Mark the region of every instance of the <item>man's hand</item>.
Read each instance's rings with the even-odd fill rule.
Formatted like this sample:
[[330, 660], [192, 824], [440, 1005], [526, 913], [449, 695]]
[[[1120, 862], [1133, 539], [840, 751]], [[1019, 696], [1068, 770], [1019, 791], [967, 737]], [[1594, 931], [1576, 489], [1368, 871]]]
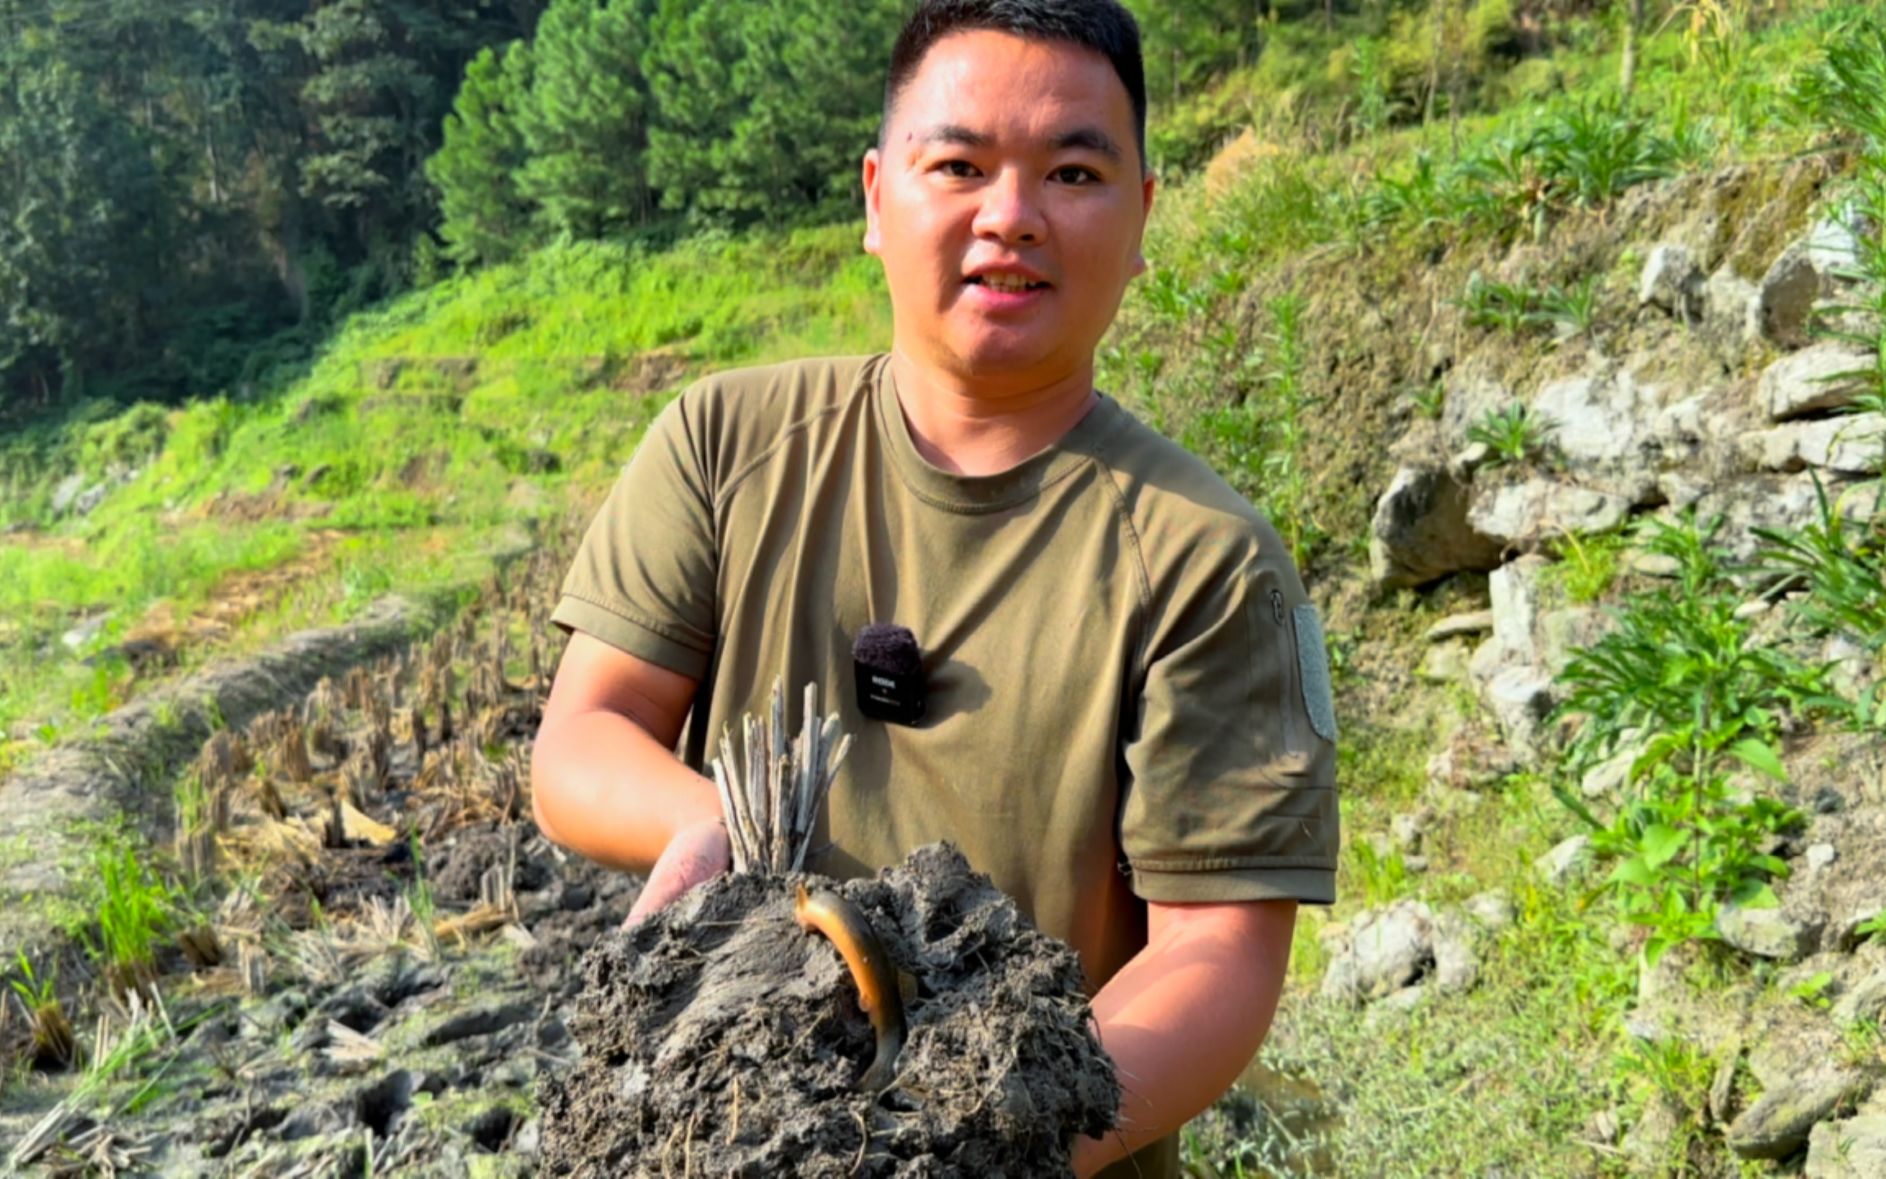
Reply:
[[1079, 1137], [1074, 1142], [1074, 1171], [1083, 1179], [1161, 1136], [1174, 1133], [1223, 1093], [1254, 1057], [1268, 1029], [1283, 986], [1298, 903], [1293, 899], [1248, 902], [1148, 905], [1148, 944], [1103, 987], [1092, 1003], [1103, 1047], [1114, 1061], [1123, 1087], [1119, 1129], [1103, 1139]]
[[623, 924], [628, 929], [680, 897], [690, 889], [728, 870], [731, 864], [730, 838], [724, 824], [717, 819], [692, 824], [677, 831], [651, 869], [646, 882]]

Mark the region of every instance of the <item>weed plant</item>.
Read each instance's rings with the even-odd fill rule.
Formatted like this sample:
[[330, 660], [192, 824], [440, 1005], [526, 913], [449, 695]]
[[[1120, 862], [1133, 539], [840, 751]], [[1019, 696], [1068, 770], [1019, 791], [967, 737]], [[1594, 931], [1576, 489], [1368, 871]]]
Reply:
[[1273, 364], [1267, 376], [1268, 398], [1274, 416], [1273, 443], [1266, 448], [1264, 500], [1298, 567], [1306, 567], [1311, 550], [1326, 536], [1314, 521], [1311, 489], [1304, 459], [1305, 412], [1309, 400], [1304, 384], [1304, 359], [1301, 329], [1305, 300], [1299, 295], [1289, 292], [1270, 301], [1266, 306], [1274, 326], [1267, 339]]
[[1557, 325], [1565, 336], [1590, 335], [1598, 322], [1597, 276], [1588, 276], [1583, 280], [1564, 288], [1552, 284], [1537, 297], [1537, 317], [1539, 321]]
[[[1853, 412], [1886, 413], [1886, 237], [1877, 228], [1886, 224], [1886, 20], [1875, 11], [1860, 11], [1841, 24], [1829, 39], [1824, 58], [1798, 78], [1790, 93], [1790, 105], [1798, 117], [1815, 126], [1829, 126], [1858, 145], [1858, 160], [1851, 179], [1847, 219], [1872, 226], [1872, 232], [1854, 232], [1854, 258], [1837, 272], [1854, 281], [1841, 301], [1817, 310], [1813, 326], [1818, 334], [1856, 346], [1871, 356], [1871, 364], [1854, 371], [1832, 375], [1829, 380], [1860, 382], [1860, 391], [1847, 408]], [[1878, 472], [1886, 477], [1886, 437], [1882, 437]], [[1883, 505], [1876, 498], [1875, 513]]]
[[1539, 301], [1537, 295], [1527, 287], [1487, 280], [1476, 272], [1470, 277], [1465, 293], [1455, 304], [1462, 308], [1467, 323], [1472, 326], [1518, 334], [1538, 322]]
[[1595, 849], [1618, 862], [1605, 884], [1627, 919], [1650, 930], [1644, 953], [1651, 960], [1681, 941], [1712, 937], [1719, 904], [1774, 904], [1767, 880], [1786, 873], [1786, 863], [1764, 851], [1767, 838], [1800, 822], [1799, 812], [1760, 791], [1742, 793], [1731, 782], [1735, 770], [1751, 770], [1778, 783], [1786, 779], [1775, 745], [1784, 711], [1800, 712], [1826, 692], [1822, 674], [1756, 642], [1735, 612], [1741, 596], [1712, 540], [1721, 519], [1699, 527], [1692, 514], [1677, 525], [1653, 519], [1635, 532], [1646, 550], [1677, 562], [1677, 581], [1638, 596], [1616, 614], [1616, 629], [1573, 657], [1558, 678], [1566, 693], [1559, 716], [1578, 720], [1565, 765], [1572, 775], [1627, 748], [1633, 757], [1625, 795], [1603, 815], [1560, 785], [1554, 794], [1591, 829]]
[[104, 839], [95, 850], [92, 865], [95, 877], [95, 895], [90, 926], [83, 934], [92, 954], [100, 961], [113, 988], [120, 995], [147, 990], [156, 977], [156, 949], [166, 931], [170, 928], [173, 892], [140, 858], [135, 848], [126, 839]]
[[1469, 425], [1467, 436], [1469, 441], [1487, 446], [1490, 453], [1486, 465], [1490, 468], [1521, 463], [1542, 454], [1549, 429], [1531, 416], [1523, 405], [1513, 404], [1499, 410], [1490, 410], [1478, 421]]
[[1788, 600], [1793, 615], [1812, 635], [1842, 635], [1875, 656], [1886, 650], [1886, 515], [1855, 521], [1816, 477], [1817, 519], [1798, 530], [1761, 528], [1752, 530], [1762, 543], [1758, 559], [1766, 569], [1794, 578], [1804, 591]]
[[24, 950], [16, 951], [18, 977], [12, 980], [10, 985], [27, 1019], [32, 1039], [34, 1058], [40, 1062], [70, 1065], [76, 1058], [78, 1044], [55, 991], [55, 981], [50, 972], [43, 978], [38, 975]]
[[1563, 587], [1569, 601], [1580, 604], [1589, 604], [1602, 598], [1612, 587], [1618, 574], [1624, 542], [1621, 534], [1611, 533], [1583, 539], [1574, 533], [1566, 532], [1560, 537], [1557, 545], [1560, 562], [1551, 567], [1554, 575]]

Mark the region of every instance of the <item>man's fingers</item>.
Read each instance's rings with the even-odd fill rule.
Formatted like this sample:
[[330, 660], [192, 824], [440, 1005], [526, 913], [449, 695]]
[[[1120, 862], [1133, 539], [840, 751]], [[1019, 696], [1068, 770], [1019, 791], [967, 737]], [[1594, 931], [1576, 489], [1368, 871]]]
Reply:
[[714, 877], [725, 867], [712, 856], [694, 853], [678, 856], [671, 861], [665, 857], [656, 864], [624, 923], [624, 929], [632, 927], [651, 914], [671, 903], [696, 885]]

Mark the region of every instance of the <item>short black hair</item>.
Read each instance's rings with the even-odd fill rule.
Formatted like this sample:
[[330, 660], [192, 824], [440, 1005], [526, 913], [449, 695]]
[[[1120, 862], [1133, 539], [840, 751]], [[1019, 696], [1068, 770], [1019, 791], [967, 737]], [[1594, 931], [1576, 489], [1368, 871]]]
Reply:
[[1128, 93], [1134, 117], [1136, 141], [1143, 169], [1146, 165], [1146, 134], [1147, 100], [1139, 26], [1133, 16], [1116, 0], [922, 0], [901, 30], [894, 46], [885, 90], [883, 122], [887, 124], [894, 104], [935, 42], [952, 33], [986, 30], [1004, 32], [1026, 39], [1056, 41], [1088, 48], [1107, 58]]

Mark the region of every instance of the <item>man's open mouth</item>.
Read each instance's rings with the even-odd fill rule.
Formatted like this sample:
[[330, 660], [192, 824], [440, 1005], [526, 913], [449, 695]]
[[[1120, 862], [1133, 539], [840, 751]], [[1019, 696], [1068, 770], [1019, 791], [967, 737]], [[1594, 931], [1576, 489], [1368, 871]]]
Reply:
[[1016, 293], [1047, 288], [1050, 284], [1044, 281], [1031, 281], [1015, 276], [989, 274], [969, 277], [966, 281], [972, 284], [986, 286], [993, 290], [1009, 293]]

